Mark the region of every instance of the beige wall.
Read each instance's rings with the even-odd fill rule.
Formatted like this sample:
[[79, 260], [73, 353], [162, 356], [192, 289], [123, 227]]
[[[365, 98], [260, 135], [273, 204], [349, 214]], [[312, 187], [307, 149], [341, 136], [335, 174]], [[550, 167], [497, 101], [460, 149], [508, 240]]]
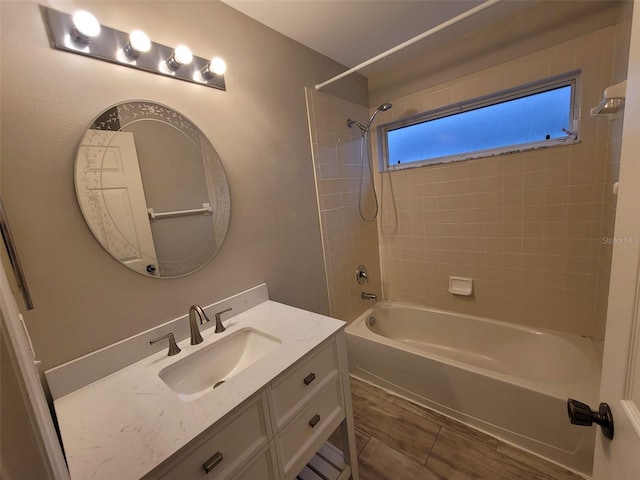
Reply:
[[[377, 225], [376, 221], [368, 222], [361, 219], [358, 204], [361, 176], [361, 136], [359, 128], [347, 128], [347, 118], [366, 123], [368, 116], [367, 107], [309, 88], [307, 92], [310, 130], [315, 172], [325, 265], [327, 276], [331, 316], [347, 321], [352, 320], [372, 305], [360, 297], [362, 292], [376, 293], [381, 299], [381, 283]], [[362, 186], [363, 211], [365, 218], [372, 218], [375, 212], [375, 206], [371, 193], [369, 170], [365, 169]], [[359, 265], [366, 265], [369, 278], [369, 284], [357, 284], [356, 272]], [[369, 158], [369, 146], [367, 142], [365, 158]]]
[[[46, 3], [68, 13], [81, 6], [90, 9], [105, 25], [125, 31], [143, 27], [154, 41], [168, 45], [187, 43], [198, 56], [220, 55], [227, 60], [226, 93], [51, 49], [39, 7], [34, 2], [0, 2], [2, 46], [1, 118], [2, 192], [4, 202], [36, 309], [26, 313], [26, 322], [39, 358], [46, 369], [185, 314], [192, 303], [207, 304], [267, 281], [272, 299], [321, 313], [329, 311], [308, 130], [304, 86], [316, 84], [342, 71], [343, 67], [251, 20], [220, 2], [58, 2]], [[100, 246], [84, 223], [74, 195], [73, 170], [76, 146], [92, 119], [108, 106], [129, 99], [147, 99], [169, 105], [195, 122], [211, 141], [223, 160], [229, 181], [232, 201], [230, 229], [220, 252], [205, 268], [185, 278], [164, 280], [146, 278], [119, 265]], [[366, 104], [366, 79], [354, 75], [335, 87], [335, 93]]]
[[[603, 190], [611, 188], [611, 179], [604, 175], [608, 159], [609, 120], [589, 116], [589, 108], [599, 102], [603, 89], [612, 83], [616, 28], [612, 26], [411, 94], [384, 99], [393, 103], [392, 115], [394, 119], [487, 94], [579, 68], [582, 72], [579, 104], [581, 109], [580, 144], [488, 158], [404, 170], [378, 176], [383, 198], [380, 234], [384, 298], [400, 300], [517, 323], [599, 337], [603, 334], [605, 318], [596, 307], [601, 239], [603, 228]], [[475, 294], [471, 297], [456, 297], [447, 292], [449, 275], [472, 277], [475, 281]]]

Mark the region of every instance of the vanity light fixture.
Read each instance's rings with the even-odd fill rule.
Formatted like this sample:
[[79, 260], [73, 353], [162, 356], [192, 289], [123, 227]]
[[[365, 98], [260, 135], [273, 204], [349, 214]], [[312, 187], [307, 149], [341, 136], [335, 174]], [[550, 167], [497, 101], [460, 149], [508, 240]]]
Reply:
[[129, 40], [123, 49], [126, 56], [134, 60], [139, 58], [142, 53], [148, 52], [151, 48], [151, 42], [147, 34], [140, 30], [133, 30], [129, 36]]
[[217, 75], [219, 76], [224, 74], [226, 71], [226, 62], [222, 58], [218, 57], [213, 57], [209, 62], [201, 71], [202, 77], [207, 80], [211, 79]]
[[130, 34], [100, 24], [95, 16], [85, 10], [79, 10], [72, 15], [42, 6], [42, 10], [52, 48], [61, 50], [156, 74], [222, 90], [226, 90], [224, 75], [226, 64], [222, 59], [215, 57], [211, 60], [193, 55], [190, 49], [183, 45], [173, 48], [151, 41], [143, 31], [137, 29]]
[[86, 10], [79, 10], [74, 13], [72, 17], [73, 27], [71, 31], [71, 37], [77, 42], [84, 45], [90, 44], [92, 39], [100, 33], [101, 27], [96, 17]]

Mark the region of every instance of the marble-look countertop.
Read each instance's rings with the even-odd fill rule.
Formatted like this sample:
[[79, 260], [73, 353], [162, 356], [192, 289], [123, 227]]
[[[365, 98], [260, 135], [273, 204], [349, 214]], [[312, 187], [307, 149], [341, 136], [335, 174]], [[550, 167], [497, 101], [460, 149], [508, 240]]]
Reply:
[[[345, 322], [271, 301], [266, 301], [224, 322], [227, 331], [216, 335], [212, 328], [201, 332], [205, 342], [192, 346], [187, 339], [178, 343], [182, 353], [171, 357], [163, 350], [54, 401], [57, 416], [72, 480], [89, 479], [137, 479], [146, 474], [267, 384], [311, 350], [342, 328]], [[165, 367], [245, 327], [252, 327], [280, 339], [282, 343], [274, 351], [228, 380], [225, 384], [193, 401], [182, 401], [157, 375]]]

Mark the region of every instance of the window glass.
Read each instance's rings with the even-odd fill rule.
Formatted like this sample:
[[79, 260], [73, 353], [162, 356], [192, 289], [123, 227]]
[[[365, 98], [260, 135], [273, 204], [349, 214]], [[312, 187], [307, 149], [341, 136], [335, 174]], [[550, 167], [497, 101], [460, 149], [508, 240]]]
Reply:
[[416, 162], [431, 163], [484, 156], [511, 151], [576, 141], [573, 113], [573, 104], [575, 85], [575, 75], [570, 79], [547, 86], [537, 86], [532, 94], [531, 85], [522, 91], [486, 97], [478, 101], [422, 114], [409, 121], [402, 120], [381, 126], [379, 135], [383, 135], [382, 142], [385, 167], [395, 168]]

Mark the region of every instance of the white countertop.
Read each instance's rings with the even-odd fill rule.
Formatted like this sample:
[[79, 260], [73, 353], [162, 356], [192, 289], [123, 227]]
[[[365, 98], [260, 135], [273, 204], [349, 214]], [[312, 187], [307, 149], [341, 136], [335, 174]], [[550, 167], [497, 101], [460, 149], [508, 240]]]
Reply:
[[[225, 321], [226, 332], [215, 334], [211, 328], [201, 332], [205, 342], [192, 346], [187, 339], [178, 343], [183, 352], [170, 358], [165, 349], [54, 401], [57, 416], [72, 480], [89, 479], [139, 479], [267, 384], [311, 350], [342, 328], [345, 322], [271, 301], [267, 301]], [[231, 378], [224, 384], [194, 401], [183, 401], [157, 376], [161, 369], [245, 327], [253, 327], [281, 340], [282, 344], [258, 362]]]

